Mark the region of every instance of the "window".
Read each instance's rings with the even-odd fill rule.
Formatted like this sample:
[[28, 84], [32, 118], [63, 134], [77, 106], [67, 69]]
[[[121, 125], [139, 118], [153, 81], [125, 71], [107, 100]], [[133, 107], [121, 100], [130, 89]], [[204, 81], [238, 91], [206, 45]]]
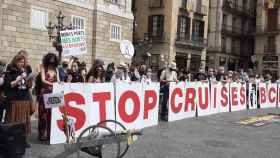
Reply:
[[30, 22], [31, 24], [31, 28], [39, 29], [42, 30], [46, 30], [46, 26], [48, 25], [48, 11], [47, 9], [38, 7], [32, 6], [31, 11], [31, 18]]
[[72, 16], [72, 24], [75, 29], [85, 29], [85, 18], [76, 16]]
[[222, 51], [224, 52], [228, 51], [226, 49], [227, 41], [226, 43], [226, 39], [223, 35], [222, 39], [221, 43], [222, 41]]
[[223, 25], [227, 25], [227, 15], [225, 14], [223, 14], [223, 22], [222, 20]]
[[178, 39], [189, 39], [190, 31], [190, 18], [185, 16], [179, 16], [178, 23]]
[[110, 31], [111, 37], [111, 41], [120, 41], [121, 39], [121, 26], [116, 24], [111, 24]]
[[164, 26], [164, 16], [162, 15], [155, 15], [153, 16], [149, 16], [148, 29], [148, 30], [149, 37], [154, 37], [161, 38], [163, 36]]
[[247, 9], [247, 5], [248, 1], [247, 0], [243, 0], [243, 8], [246, 9]]
[[193, 24], [193, 32], [192, 30], [193, 36], [192, 40], [198, 41], [202, 41], [204, 36], [204, 23], [203, 21], [194, 19]]
[[187, 8], [187, 0], [182, 0], [181, 7], [183, 8]]
[[115, 3], [119, 3], [120, 0], [110, 0], [110, 2]]
[[235, 53], [236, 50], [236, 40], [234, 39], [232, 39], [231, 47], [231, 51], [234, 55], [236, 52]]
[[232, 30], [235, 30], [236, 24], [236, 20], [237, 22], [236, 17], [233, 17], [232, 22]]

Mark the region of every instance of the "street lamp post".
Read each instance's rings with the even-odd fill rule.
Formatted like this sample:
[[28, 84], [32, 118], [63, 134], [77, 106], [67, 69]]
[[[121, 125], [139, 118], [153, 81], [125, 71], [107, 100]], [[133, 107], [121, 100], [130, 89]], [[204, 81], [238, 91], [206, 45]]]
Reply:
[[[63, 21], [65, 17], [60, 10], [59, 13], [57, 17], [57, 24], [52, 24], [52, 22], [49, 22], [49, 24], [50, 25], [46, 26], [47, 30], [48, 30], [49, 40], [52, 41], [53, 48], [54, 46], [56, 50], [59, 54], [58, 55], [59, 63], [61, 63], [62, 53], [63, 50], [62, 49], [60, 34], [60, 31], [66, 30], [70, 30], [74, 29], [74, 28], [70, 22], [70, 25], [66, 26], [63, 23]], [[54, 30], [56, 30], [56, 32], [54, 35]]]
[[134, 42], [136, 50], [141, 50], [142, 53], [140, 54], [143, 54], [148, 57], [148, 65], [150, 68], [151, 64], [151, 55], [149, 51], [151, 50], [153, 45], [152, 46], [152, 42], [153, 44], [152, 39], [149, 38], [147, 33], [145, 33], [144, 36], [144, 38], [140, 40], [138, 40]]

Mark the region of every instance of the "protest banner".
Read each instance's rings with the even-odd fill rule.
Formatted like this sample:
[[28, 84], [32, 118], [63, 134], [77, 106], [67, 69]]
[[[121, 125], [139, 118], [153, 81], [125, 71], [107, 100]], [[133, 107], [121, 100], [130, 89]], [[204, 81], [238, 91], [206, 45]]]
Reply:
[[169, 122], [183, 119], [193, 117], [195, 117], [196, 111], [196, 83], [192, 82], [188, 83], [184, 82], [178, 82], [180, 83], [171, 82], [169, 88], [169, 93], [168, 116], [168, 120]]
[[246, 102], [247, 104], [246, 99], [247, 101], [246, 96], [246, 84], [244, 83], [238, 83], [234, 82], [230, 84], [230, 103], [231, 111], [237, 111], [246, 110], [247, 106], [246, 108]]
[[147, 83], [142, 83], [143, 90], [142, 94], [143, 92], [142, 96], [144, 96], [144, 118], [142, 126], [142, 128], [153, 126], [157, 125], [158, 123], [159, 103], [159, 94], [160, 84], [158, 83], [153, 83], [145, 84]]
[[122, 124], [128, 129], [138, 129], [142, 128], [142, 124], [144, 119], [144, 108], [143, 104], [144, 102], [143, 91], [141, 83], [132, 82], [134, 83], [132, 83], [120, 82], [116, 84], [116, 121], [120, 122]]
[[218, 106], [219, 106], [219, 113], [228, 112], [229, 112], [230, 106], [230, 99], [229, 94], [230, 92], [229, 87], [229, 83], [220, 83], [218, 87], [217, 88], [217, 96], [216, 101], [218, 102], [214, 103]]
[[217, 101], [217, 95], [220, 94], [221, 84], [220, 82], [211, 82], [211, 88], [210, 97], [211, 95], [210, 99], [211, 103], [210, 102], [211, 108], [211, 114], [214, 114], [219, 113], [220, 104]]
[[259, 83], [259, 96], [260, 108], [271, 108], [276, 107], [277, 103], [277, 84], [273, 83]]
[[248, 92], [249, 91], [248, 106], [249, 109], [257, 109], [257, 84], [255, 83], [249, 83], [249, 88]]
[[197, 112], [198, 116], [205, 116], [210, 115], [214, 112], [212, 112], [211, 104], [211, 100], [209, 83], [207, 82], [198, 82], [197, 85], [197, 94], [196, 92], [197, 100]]
[[85, 30], [77, 29], [79, 30], [68, 30], [62, 31], [60, 32], [61, 42], [62, 47], [63, 51], [62, 55], [65, 56], [73, 56], [82, 55], [87, 53], [87, 48], [86, 39]]
[[62, 89], [64, 92], [65, 107], [52, 108], [51, 129], [51, 135], [50, 144], [57, 144], [66, 142], [66, 137], [64, 133], [64, 121], [62, 117], [65, 109], [67, 112], [68, 117], [75, 120], [75, 125], [76, 137], [86, 128], [92, 125], [94, 125], [103, 120], [111, 119], [115, 119], [115, 114], [114, 112], [115, 108], [113, 103], [114, 99], [113, 83], [105, 83], [103, 84], [54, 84], [53, 93], [59, 93]]

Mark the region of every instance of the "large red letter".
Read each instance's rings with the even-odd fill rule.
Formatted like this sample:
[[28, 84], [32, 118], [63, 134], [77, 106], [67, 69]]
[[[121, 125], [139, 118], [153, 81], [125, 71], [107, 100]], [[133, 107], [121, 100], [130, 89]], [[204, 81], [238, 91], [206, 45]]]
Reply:
[[228, 94], [227, 96], [228, 91], [226, 87], [222, 87], [221, 92], [221, 96], [222, 98], [221, 103], [223, 107], [226, 107], [228, 104]]
[[101, 93], [94, 93], [92, 97], [93, 97], [93, 102], [99, 102], [99, 109], [100, 111], [99, 110], [100, 116], [100, 122], [105, 121], [106, 119], [106, 101], [111, 99], [111, 93], [109, 92], [103, 92]]
[[202, 95], [202, 88], [198, 88], [198, 93], [199, 101], [198, 102], [201, 109], [204, 110], [208, 108], [209, 104], [208, 100], [209, 102], [209, 96], [208, 89], [209, 88], [205, 87], [205, 99], [204, 104], [202, 100], [203, 100]]
[[266, 103], [266, 97], [265, 88], [264, 87], [260, 87], [259, 89], [260, 97], [260, 103]]
[[246, 91], [244, 87], [241, 87], [240, 92], [240, 102], [243, 106], [245, 104], [246, 100]]
[[[144, 101], [144, 119], [148, 119], [148, 112], [153, 109], [155, 108], [157, 101], [157, 95], [155, 91], [153, 90], [147, 90], [146, 92], [145, 90]], [[151, 101], [150, 102], [150, 97], [153, 100]]]
[[[131, 91], [125, 91], [127, 92], [123, 93], [119, 100], [118, 108], [119, 112], [119, 114], [122, 120], [128, 123], [130, 123], [136, 120], [139, 115], [140, 111], [140, 100], [138, 96], [135, 92]], [[133, 111], [131, 115], [127, 114], [126, 111], [126, 102], [129, 98], [130, 99], [133, 101]]]
[[270, 103], [272, 103], [276, 102], [277, 92], [276, 94], [276, 89], [274, 87], [270, 87], [270, 89], [268, 91], [268, 99]]
[[232, 106], [238, 106], [238, 102], [237, 95], [238, 90], [237, 87], [232, 87], [231, 90]]
[[172, 112], [177, 113], [181, 111], [182, 107], [182, 103], [178, 103], [177, 107], [175, 104], [175, 102], [176, 96], [181, 97], [183, 96], [182, 91], [180, 88], [175, 88], [177, 89], [174, 89], [171, 95], [170, 101], [171, 105], [171, 108]]
[[195, 93], [195, 89], [193, 88], [189, 88], [186, 90], [186, 94], [185, 107], [185, 112], [189, 111], [189, 105], [190, 103], [192, 108], [191, 109], [193, 112], [195, 109], [195, 96], [196, 98]]
[[[73, 117], [76, 119], [75, 126], [75, 130], [77, 131], [82, 128], [86, 120], [86, 116], [83, 110], [69, 106], [71, 105], [68, 104], [72, 101], [76, 102], [77, 105], [83, 105], [85, 104], [85, 100], [82, 95], [81, 95], [77, 93], [71, 92], [73, 93], [69, 93], [64, 96], [65, 104], [65, 106], [64, 107], [60, 107], [59, 109], [61, 113], [64, 113], [65, 108], [66, 109], [68, 116]], [[57, 124], [59, 128], [63, 131], [64, 129], [64, 121], [62, 120], [57, 120]]]

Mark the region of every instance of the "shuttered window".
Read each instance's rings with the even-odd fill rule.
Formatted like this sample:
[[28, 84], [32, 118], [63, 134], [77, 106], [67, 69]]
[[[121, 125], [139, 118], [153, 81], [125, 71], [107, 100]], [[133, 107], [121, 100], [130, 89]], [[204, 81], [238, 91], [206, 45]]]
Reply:
[[121, 39], [121, 26], [116, 24], [111, 24], [110, 30], [111, 36], [111, 40], [114, 41], [120, 41]]
[[42, 30], [46, 30], [46, 26], [48, 25], [48, 11], [47, 9], [38, 7], [32, 6], [31, 11], [31, 21], [30, 19], [31, 28], [39, 29]]
[[85, 18], [76, 16], [72, 16], [72, 24], [75, 29], [85, 29]]
[[178, 35], [177, 33], [179, 39], [189, 39], [190, 31], [190, 18], [185, 16], [179, 16], [178, 21], [178, 31], [177, 29], [178, 33], [177, 31]]
[[150, 37], [161, 37], [163, 36], [164, 26], [164, 16], [162, 15], [152, 15], [154, 16], [149, 16], [148, 29], [149, 38]]

